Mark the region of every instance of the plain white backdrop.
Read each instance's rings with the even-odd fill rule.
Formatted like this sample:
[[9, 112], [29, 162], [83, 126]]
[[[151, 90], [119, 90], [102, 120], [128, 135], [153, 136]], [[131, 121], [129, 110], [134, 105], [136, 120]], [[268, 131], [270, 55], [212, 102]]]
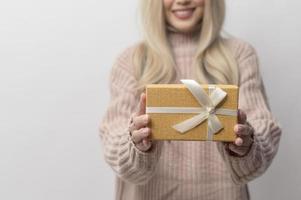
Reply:
[[[109, 101], [108, 80], [109, 71], [116, 56], [128, 46], [140, 39], [137, 23], [137, 0], [132, 1], [74, 0], [55, 0], [49, 1], [27, 0], [1, 0], [0, 5], [0, 155], [0, 199], [13, 200], [84, 200], [114, 199], [114, 173], [104, 161], [100, 139], [98, 135], [98, 125]], [[301, 2], [297, 0], [284, 1], [280, 0], [226, 0], [227, 4], [226, 31], [251, 43], [257, 50], [260, 60], [261, 69], [273, 113], [281, 123], [283, 130], [279, 151], [271, 166], [265, 174], [250, 183], [252, 200], [268, 199], [281, 200], [285, 199], [296, 200], [301, 197], [301, 163], [300, 159], [301, 141], [300, 115], [301, 111], [300, 97], [301, 49], [301, 25], [300, 14]]]

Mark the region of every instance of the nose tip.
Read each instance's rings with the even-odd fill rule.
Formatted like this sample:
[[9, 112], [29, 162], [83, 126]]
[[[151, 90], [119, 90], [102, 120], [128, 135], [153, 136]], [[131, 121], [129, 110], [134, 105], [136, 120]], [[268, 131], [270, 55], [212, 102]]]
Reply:
[[186, 5], [190, 3], [192, 1], [190, 0], [177, 0], [177, 3], [182, 5]]

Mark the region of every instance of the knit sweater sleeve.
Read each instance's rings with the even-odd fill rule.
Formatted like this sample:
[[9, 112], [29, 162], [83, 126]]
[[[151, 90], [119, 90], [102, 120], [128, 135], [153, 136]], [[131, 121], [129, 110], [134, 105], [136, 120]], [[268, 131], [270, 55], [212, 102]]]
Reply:
[[137, 82], [133, 75], [131, 68], [131, 55], [134, 47], [129, 47], [119, 55], [111, 69], [109, 79], [110, 101], [106, 111], [100, 123], [99, 129], [99, 133], [102, 144], [105, 160], [116, 173], [116, 175], [125, 181], [138, 185], [146, 184], [153, 174], [160, 155], [161, 144], [154, 142], [150, 150], [146, 152], [140, 151], [131, 140], [128, 130], [129, 121], [132, 114], [137, 111], [140, 95], [138, 95], [134, 87]]
[[217, 143], [217, 147], [227, 166], [231, 174], [233, 181], [237, 184], [244, 184], [263, 174], [270, 165], [278, 149], [281, 133], [281, 129], [272, 115], [266, 95], [263, 81], [260, 72], [257, 52], [252, 45], [244, 41], [240, 41], [240, 46], [235, 50], [238, 52], [237, 57], [240, 73], [239, 105], [239, 108], [246, 112], [247, 116], [247, 120], [254, 129], [254, 142], [249, 152], [244, 157], [237, 157], [229, 153], [226, 147], [223, 143]]

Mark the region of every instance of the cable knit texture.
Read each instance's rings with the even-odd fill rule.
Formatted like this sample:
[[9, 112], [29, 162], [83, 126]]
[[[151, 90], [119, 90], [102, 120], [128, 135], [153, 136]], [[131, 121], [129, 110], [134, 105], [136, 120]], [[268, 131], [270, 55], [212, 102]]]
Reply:
[[[248, 154], [242, 157], [236, 157], [229, 154], [222, 142], [202, 141], [155, 141], [150, 152], [143, 152], [138, 149], [131, 140], [127, 130], [131, 114], [138, 110], [139, 94], [133, 89], [137, 82], [133, 75], [132, 60], [133, 51], [138, 43], [129, 47], [120, 53], [111, 69], [109, 82], [111, 98], [109, 104], [100, 124], [100, 136], [103, 146], [104, 157], [106, 161], [116, 173], [116, 200], [194, 200], [198, 199], [207, 200], [245, 200], [250, 199], [247, 183], [265, 172], [277, 152], [281, 131], [276, 121], [271, 114], [259, 68], [258, 56], [252, 45], [241, 39], [235, 38], [227, 38], [226, 42], [238, 62], [240, 74], [239, 107], [247, 113], [248, 121], [253, 127], [255, 131], [255, 140]], [[189, 79], [194, 78], [192, 67], [192, 61], [196, 48], [196, 34], [183, 34], [168, 30], [168, 38], [176, 63], [175, 69], [178, 75], [176, 83], [180, 83], [179, 79]]]

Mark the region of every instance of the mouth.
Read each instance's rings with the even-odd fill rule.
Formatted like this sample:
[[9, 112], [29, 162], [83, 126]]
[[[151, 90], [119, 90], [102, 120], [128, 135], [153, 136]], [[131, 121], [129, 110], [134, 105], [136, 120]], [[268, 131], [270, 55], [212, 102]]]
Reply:
[[195, 8], [187, 8], [183, 9], [178, 9], [172, 10], [172, 12], [176, 18], [177, 17], [179, 19], [183, 20], [188, 19], [192, 17], [195, 10]]

